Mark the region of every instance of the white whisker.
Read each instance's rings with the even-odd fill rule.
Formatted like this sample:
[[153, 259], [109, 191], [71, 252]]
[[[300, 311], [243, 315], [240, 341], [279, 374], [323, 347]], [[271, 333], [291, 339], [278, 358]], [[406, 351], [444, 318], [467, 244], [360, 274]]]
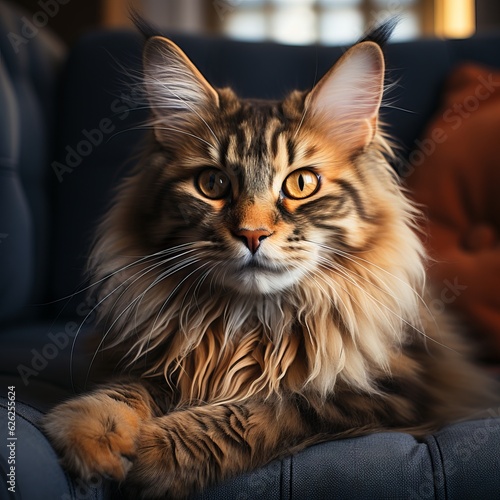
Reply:
[[[87, 317], [101, 304], [131, 279], [137, 276], [120, 294], [118, 298], [114, 301], [116, 305], [121, 298], [131, 286], [155, 269], [164, 265], [170, 261], [178, 259], [197, 250], [193, 244], [182, 244], [153, 255], [158, 258], [160, 253], [167, 254], [174, 254], [163, 260], [137, 272], [127, 278], [117, 286], [102, 299], [99, 302], [87, 316]], [[114, 320], [102, 337], [97, 347], [91, 360], [87, 374], [87, 381], [90, 374], [90, 371], [97, 355], [109, 334], [120, 319], [138, 300], [140, 301], [145, 294], [153, 285], [158, 283], [162, 278], [166, 278], [186, 267], [186, 260], [195, 262], [197, 260], [192, 258], [186, 259], [182, 263], [178, 263], [160, 274], [147, 289], [129, 303]], [[75, 342], [82, 325], [81, 324], [73, 342], [70, 363], [73, 357]], [[179, 249], [183, 249], [188, 246], [193, 247], [180, 253]], [[120, 271], [116, 271], [107, 276], [112, 276]]]
[[[368, 299], [382, 307], [388, 312], [394, 316], [398, 319], [403, 323], [421, 335], [427, 340], [429, 340], [449, 350], [454, 351], [451, 347], [441, 343], [435, 339], [429, 336], [417, 326], [406, 319], [381, 301], [375, 298], [367, 289], [356, 282], [354, 278], [350, 275], [350, 271], [345, 267], [343, 272], [339, 267], [331, 267], [331, 270], [339, 272], [345, 277], [350, 280], [352, 284], [365, 294]], [[395, 301], [397, 304], [397, 300], [394, 295], [390, 295]]]

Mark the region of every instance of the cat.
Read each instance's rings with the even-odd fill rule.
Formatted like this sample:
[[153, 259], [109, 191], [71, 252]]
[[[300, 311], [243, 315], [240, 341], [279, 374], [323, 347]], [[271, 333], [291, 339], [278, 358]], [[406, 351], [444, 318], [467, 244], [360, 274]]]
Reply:
[[417, 212], [388, 161], [394, 153], [378, 116], [384, 91], [385, 62], [382, 48], [392, 31], [386, 24], [349, 49], [310, 91], [293, 91], [281, 102], [239, 99], [230, 88], [214, 89], [175, 43], [161, 36], [148, 36], [143, 51], [143, 84], [151, 111], [151, 143], [134, 172], [122, 182], [113, 205], [100, 226], [89, 266], [99, 291], [100, 347], [117, 357], [121, 375], [50, 410], [43, 426], [67, 470], [86, 479], [98, 473], [124, 483], [123, 491], [132, 498], [181, 498], [317, 442], [395, 429], [420, 437], [480, 406], [485, 379], [469, 360], [450, 320], [433, 317], [428, 306], [432, 296], [425, 282], [426, 255], [417, 233]]

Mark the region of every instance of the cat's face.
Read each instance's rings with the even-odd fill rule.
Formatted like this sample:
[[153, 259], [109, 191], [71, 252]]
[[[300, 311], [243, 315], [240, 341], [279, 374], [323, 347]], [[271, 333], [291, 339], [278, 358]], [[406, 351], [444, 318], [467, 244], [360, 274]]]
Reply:
[[[144, 55], [146, 89], [154, 115], [153, 124], [157, 147], [143, 168], [149, 169], [142, 182], [144, 216], [140, 225], [141, 237], [150, 252], [171, 249], [171, 265], [196, 278], [196, 285], [220, 286], [245, 294], [265, 294], [286, 290], [324, 267], [331, 269], [339, 261], [349, 262], [345, 255], [367, 251], [380, 234], [384, 216], [383, 191], [373, 181], [380, 169], [365, 165], [376, 133], [378, 112], [382, 95], [384, 64], [379, 46], [366, 41], [351, 49], [309, 93], [295, 92], [281, 102], [240, 101], [230, 89], [214, 90], [176, 45], [165, 39], [156, 37], [147, 42]], [[372, 162], [376, 165], [378, 152], [374, 147]]]

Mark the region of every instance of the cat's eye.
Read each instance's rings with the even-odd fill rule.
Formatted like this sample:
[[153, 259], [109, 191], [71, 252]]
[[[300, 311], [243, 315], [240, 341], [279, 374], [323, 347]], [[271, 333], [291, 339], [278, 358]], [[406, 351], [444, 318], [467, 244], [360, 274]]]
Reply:
[[311, 170], [307, 169], [299, 169], [290, 174], [285, 180], [282, 187], [283, 193], [288, 197], [294, 199], [303, 199], [311, 196], [316, 193], [320, 185], [319, 176]]
[[215, 200], [224, 198], [229, 192], [231, 185], [228, 176], [220, 170], [212, 168], [209, 168], [202, 171], [197, 178], [197, 186], [201, 193], [208, 198]]

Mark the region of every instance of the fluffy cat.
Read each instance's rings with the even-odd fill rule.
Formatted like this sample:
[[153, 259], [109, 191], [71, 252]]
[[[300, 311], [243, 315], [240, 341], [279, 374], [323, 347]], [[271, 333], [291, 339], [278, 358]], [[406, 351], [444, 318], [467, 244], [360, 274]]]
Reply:
[[228, 88], [214, 89], [174, 43], [158, 35], [147, 38], [143, 54], [145, 92], [152, 111], [150, 147], [133, 174], [122, 183], [113, 206], [102, 223], [90, 263], [94, 281], [99, 287], [100, 346], [118, 355], [122, 377], [56, 407], [46, 417], [45, 428], [64, 465], [75, 474], [87, 478], [97, 473], [125, 482], [123, 490], [133, 498], [180, 498], [316, 442], [384, 430], [402, 430], [420, 437], [478, 406], [483, 377], [465, 358], [449, 324], [430, 315], [425, 278], [425, 253], [415, 232], [416, 209], [409, 203], [387, 159], [392, 153], [378, 120], [384, 85], [384, 59], [381, 47], [390, 30], [382, 28], [348, 50], [310, 92], [294, 91], [281, 102], [241, 100]]

